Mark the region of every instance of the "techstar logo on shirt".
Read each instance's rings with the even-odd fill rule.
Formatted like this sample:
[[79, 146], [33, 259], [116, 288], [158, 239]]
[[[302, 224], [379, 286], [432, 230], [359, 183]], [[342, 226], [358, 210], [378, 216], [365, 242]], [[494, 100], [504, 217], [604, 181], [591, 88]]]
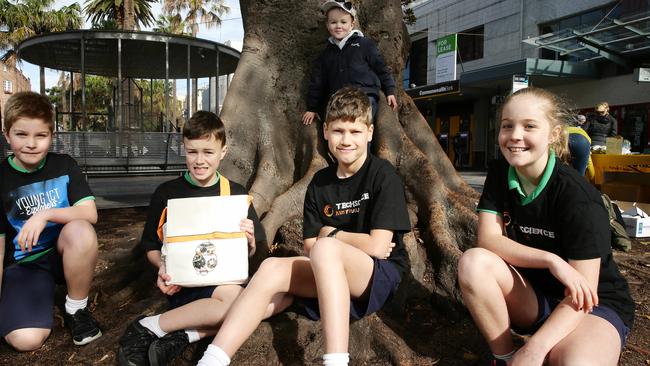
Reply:
[[358, 200], [355, 200], [337, 203], [333, 205], [327, 203], [323, 208], [323, 213], [328, 217], [339, 216], [353, 214], [358, 213], [360, 210], [361, 203], [366, 200], [371, 199], [368, 192], [362, 194]]
[[323, 209], [323, 213], [328, 217], [332, 217], [334, 213], [334, 211], [332, 205], [328, 204], [326, 204]]

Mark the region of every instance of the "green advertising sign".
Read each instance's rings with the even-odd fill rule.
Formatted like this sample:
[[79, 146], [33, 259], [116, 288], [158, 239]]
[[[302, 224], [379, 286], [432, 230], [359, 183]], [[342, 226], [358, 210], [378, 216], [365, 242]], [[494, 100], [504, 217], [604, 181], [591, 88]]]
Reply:
[[437, 53], [438, 55], [442, 54], [456, 51], [457, 38], [457, 34], [453, 34], [437, 39]]

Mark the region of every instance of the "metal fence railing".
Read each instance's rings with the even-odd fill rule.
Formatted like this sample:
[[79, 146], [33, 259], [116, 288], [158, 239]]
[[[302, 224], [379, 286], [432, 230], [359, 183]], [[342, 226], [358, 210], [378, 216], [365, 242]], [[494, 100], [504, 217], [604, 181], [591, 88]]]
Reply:
[[[133, 174], [176, 172], [185, 168], [185, 156], [182, 133], [143, 132], [56, 132], [54, 136], [51, 151], [59, 153], [65, 153], [75, 158], [83, 171], [89, 174], [99, 174], [122, 173]], [[11, 152], [4, 138], [0, 142], [2, 158], [5, 158]]]

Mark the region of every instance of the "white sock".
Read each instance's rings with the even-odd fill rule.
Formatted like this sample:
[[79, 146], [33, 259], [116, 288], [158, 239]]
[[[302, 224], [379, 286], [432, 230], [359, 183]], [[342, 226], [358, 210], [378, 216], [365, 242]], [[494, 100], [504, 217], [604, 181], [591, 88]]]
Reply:
[[323, 365], [330, 366], [347, 366], [349, 361], [349, 353], [329, 353], [323, 355]]
[[222, 349], [215, 345], [210, 344], [204, 353], [202, 358], [198, 362], [197, 366], [228, 366], [230, 363], [230, 358]]
[[74, 314], [79, 310], [80, 310], [87, 307], [88, 297], [78, 300], [72, 299], [67, 295], [66, 294], [65, 309], [66, 313], [73, 315]]
[[152, 316], [146, 317], [139, 321], [140, 324], [151, 331], [158, 337], [160, 338], [166, 335], [168, 333], [161, 329], [159, 322], [160, 315], [156, 315]]
[[503, 355], [497, 355], [493, 353], [493, 358], [501, 360], [506, 361], [510, 360], [514, 356], [515, 350]]
[[185, 334], [186, 333], [188, 337], [189, 343], [193, 343], [196, 342], [200, 340], [200, 336], [197, 330], [193, 329], [189, 329], [191, 330], [185, 330]]

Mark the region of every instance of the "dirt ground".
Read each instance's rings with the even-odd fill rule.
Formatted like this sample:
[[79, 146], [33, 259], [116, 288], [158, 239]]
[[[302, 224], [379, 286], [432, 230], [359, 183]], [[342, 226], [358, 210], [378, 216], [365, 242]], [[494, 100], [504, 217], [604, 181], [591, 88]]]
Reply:
[[[133, 259], [132, 247], [138, 242], [145, 216], [145, 209], [122, 209], [102, 210], [97, 228], [100, 250], [100, 257], [93, 289], [90, 298], [94, 315], [102, 325], [104, 336], [86, 347], [73, 347], [70, 336], [64, 327], [59, 308], [55, 311], [55, 325], [51, 335], [41, 350], [22, 354], [12, 351], [5, 342], [0, 343], [0, 365], [116, 365], [117, 341], [127, 324], [138, 315], [159, 312], [165, 308], [165, 299], [154, 286], [154, 273], [144, 261]], [[403, 312], [403, 319], [379, 314], [380, 318], [399, 334], [403, 334], [407, 345], [423, 357], [422, 365], [478, 365], [487, 352], [487, 348], [468, 316], [451, 316], [434, 312], [427, 300], [409, 302]], [[650, 239], [634, 242], [632, 251], [628, 253], [616, 252], [615, 257], [621, 270], [628, 280], [637, 305], [635, 325], [621, 358], [620, 365], [650, 365], [650, 289], [647, 285], [650, 278]], [[233, 364], [258, 365], [274, 364], [297, 365], [303, 363], [293, 354], [296, 343], [286, 343], [276, 340], [258, 343], [252, 340], [245, 344], [241, 352], [235, 358]], [[299, 325], [310, 322], [295, 314], [278, 316], [265, 324], [254, 335], [258, 341], [286, 331], [288, 322]], [[198, 346], [189, 348], [175, 364], [181, 365], [194, 364], [208, 343], [200, 342]], [[56, 302], [63, 303], [64, 289], [59, 289]], [[274, 348], [277, 358], [268, 359], [269, 347]], [[380, 361], [370, 364], [388, 364]]]

